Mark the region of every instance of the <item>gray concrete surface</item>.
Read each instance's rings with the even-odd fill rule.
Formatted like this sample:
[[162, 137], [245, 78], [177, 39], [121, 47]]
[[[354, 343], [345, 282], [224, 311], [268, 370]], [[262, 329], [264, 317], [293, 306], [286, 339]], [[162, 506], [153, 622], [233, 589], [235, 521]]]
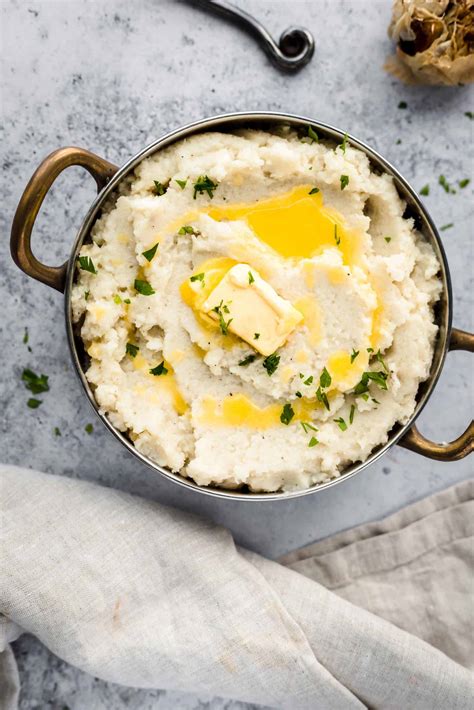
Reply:
[[[70, 364], [64, 329], [62, 296], [23, 275], [10, 260], [8, 242], [11, 219], [22, 190], [41, 158], [57, 147], [70, 144], [84, 146], [119, 164], [169, 129], [204, 116], [234, 110], [268, 109], [295, 112], [334, 124], [368, 142], [395, 164], [417, 189], [429, 182], [428, 208], [438, 225], [455, 224], [442, 233], [453, 278], [455, 325], [472, 330], [472, 185], [449, 195], [437, 183], [441, 173], [452, 183], [472, 175], [472, 121], [464, 113], [474, 109], [472, 89], [405, 87], [383, 72], [382, 65], [391, 48], [386, 32], [390, 17], [390, 0], [234, 1], [263, 21], [276, 36], [290, 24], [304, 24], [316, 37], [316, 51], [312, 64], [294, 76], [283, 75], [272, 67], [254, 41], [235, 27], [179, 0], [36, 1], [3, 0], [0, 5], [2, 24], [1, 122], [2, 190], [0, 261], [2, 368], [0, 402], [1, 457], [5, 461], [59, 474], [89, 479], [206, 515], [231, 528], [238, 542], [271, 557], [362, 522], [379, 518], [415, 500], [470, 476], [472, 461], [443, 465], [396, 448], [362, 474], [326, 492], [293, 501], [252, 505], [214, 500], [180, 488], [160, 478], [125, 452], [93, 415]], [[237, 710], [251, 707], [241, 703], [160, 691], [153, 692], [124, 689], [87, 676], [53, 657], [38, 641], [26, 636], [14, 644], [22, 679], [21, 709], [95, 710], [127, 708]], [[48, 264], [58, 264], [66, 258], [73, 237], [94, 194], [92, 180], [75, 167], [60, 178], [45, 203], [34, 234], [34, 250]], [[438, 386], [419, 422], [425, 435], [444, 441], [457, 436], [471, 417], [469, 409], [472, 364], [466, 353], [451, 353]], [[51, 387], [39, 409], [30, 410], [20, 376], [25, 366], [49, 374]], [[92, 421], [95, 431], [88, 435], [83, 427]], [[25, 327], [29, 333], [29, 344], [22, 343]]]

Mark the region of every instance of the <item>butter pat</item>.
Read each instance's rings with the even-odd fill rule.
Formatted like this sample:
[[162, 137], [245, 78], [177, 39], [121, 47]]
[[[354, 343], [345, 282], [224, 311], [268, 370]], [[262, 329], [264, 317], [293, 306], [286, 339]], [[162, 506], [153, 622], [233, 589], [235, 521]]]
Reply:
[[291, 303], [278, 295], [270, 284], [260, 277], [257, 271], [246, 264], [240, 263], [230, 269], [201, 306], [200, 310], [218, 322], [224, 323], [226, 329], [243, 339], [264, 356], [270, 355], [285, 342], [289, 335], [303, 318], [302, 314], [293, 307]]

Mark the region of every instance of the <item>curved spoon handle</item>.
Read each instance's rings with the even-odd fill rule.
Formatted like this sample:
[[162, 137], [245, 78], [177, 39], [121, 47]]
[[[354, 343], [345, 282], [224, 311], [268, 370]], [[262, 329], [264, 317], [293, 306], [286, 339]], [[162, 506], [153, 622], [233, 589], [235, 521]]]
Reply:
[[307, 29], [300, 27], [291, 27], [285, 30], [280, 37], [278, 45], [270, 34], [260, 22], [243, 10], [224, 0], [190, 0], [195, 4], [212, 11], [238, 24], [246, 31], [254, 36], [273, 62], [282, 69], [290, 71], [295, 71], [306, 65], [311, 59], [314, 53], [315, 45], [313, 36]]

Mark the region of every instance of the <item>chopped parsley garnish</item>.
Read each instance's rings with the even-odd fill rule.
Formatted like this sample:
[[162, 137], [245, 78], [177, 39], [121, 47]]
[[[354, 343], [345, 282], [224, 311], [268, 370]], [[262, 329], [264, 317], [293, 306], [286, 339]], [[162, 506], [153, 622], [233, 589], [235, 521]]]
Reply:
[[403, 101], [400, 101], [398, 105], [398, 108], [401, 109], [406, 109], [408, 106], [407, 102]]
[[332, 381], [331, 375], [330, 374], [326, 368], [325, 366], [320, 376], [320, 385], [321, 387], [326, 388], [330, 386]]
[[319, 139], [318, 135], [314, 129], [310, 126], [308, 126], [308, 128], [307, 132], [308, 136], [311, 140], [311, 144], [315, 142], [318, 143]]
[[303, 395], [302, 394], [300, 391], [296, 391], [295, 393], [296, 397], [301, 398], [302, 398]]
[[333, 420], [334, 422], [338, 424], [338, 425], [342, 432], [343, 431], [347, 430], [347, 425], [345, 421], [342, 417], [340, 417], [338, 418]]
[[185, 189], [187, 182], [187, 180], [180, 180], [176, 179], [176, 182], [180, 187], [183, 191]]
[[248, 277], [249, 285], [251, 285], [255, 280], [253, 275], [251, 271], [248, 272]]
[[428, 196], [430, 191], [430, 189], [429, 184], [426, 184], [426, 185], [422, 187], [420, 191], [420, 195], [424, 196]]
[[193, 282], [199, 281], [201, 282], [201, 286], [204, 287], [205, 285], [205, 274], [206, 273], [202, 272], [198, 274], [196, 274], [190, 277], [190, 281]]
[[341, 240], [338, 234], [337, 228], [337, 224], [335, 224], [334, 227], [334, 236], [336, 244], [336, 245], [340, 245]]
[[384, 240], [388, 243], [390, 242], [392, 238], [390, 237], [384, 237]]
[[90, 291], [88, 290], [84, 292], [84, 297], [86, 301], [88, 300], [90, 295]]
[[158, 181], [154, 180], [154, 184], [153, 193], [158, 196], [161, 196], [165, 194], [167, 190], [167, 186]]
[[319, 193], [319, 188], [315, 187], [313, 188], [312, 188], [308, 194], [311, 195]]
[[266, 370], [269, 376], [273, 375], [278, 367], [280, 359], [280, 356], [274, 353], [265, 358], [263, 362], [263, 366]]
[[286, 403], [284, 406], [282, 411], [280, 415], [280, 420], [283, 424], [288, 425], [290, 423], [294, 416], [294, 411], [291, 405], [292, 404]]
[[320, 444], [319, 443], [318, 439], [313, 436], [310, 440], [308, 444], [308, 447], [312, 447], [318, 444]]
[[312, 384], [314, 378], [311, 374], [303, 383], [304, 385], [308, 385]]
[[227, 322], [224, 317], [224, 313], [228, 314], [230, 312], [228, 306], [224, 304], [222, 300], [221, 300], [220, 304], [212, 309], [219, 317], [219, 326], [221, 331], [223, 335], [228, 336], [228, 330], [229, 326], [233, 319], [234, 318], [230, 318]]
[[386, 372], [380, 371], [375, 372], [373, 371], [364, 372], [360, 381], [354, 389], [354, 395], [361, 395], [367, 393], [368, 389], [369, 381], [375, 382], [381, 389], [386, 390], [388, 389], [386, 379], [387, 381], [388, 376]]
[[153, 368], [149, 369], [149, 373], [155, 376], [165, 375], [168, 373], [168, 369], [167, 369], [164, 364], [164, 360], [162, 362]]
[[382, 356], [380, 349], [379, 349], [375, 355], [375, 358], [380, 362], [384, 369], [387, 374], [389, 371]]
[[25, 387], [29, 390], [34, 394], [39, 394], [44, 392], [49, 391], [48, 376], [43, 374], [39, 376], [34, 373], [31, 369], [27, 368], [23, 370], [21, 379], [25, 383]]
[[454, 194], [457, 192], [451, 186], [444, 175], [440, 175], [438, 179], [438, 183], [442, 186], [446, 193]]
[[23, 343], [27, 345], [29, 338], [28, 328], [26, 326], [24, 330]]
[[131, 302], [132, 301], [128, 298], [126, 299], [124, 299], [123, 303], [124, 301], [124, 303], [129, 305]]
[[374, 351], [375, 350], [371, 347], [370, 347], [366, 349], [368, 353], [373, 353]]
[[250, 364], [256, 360], [257, 356], [256, 354], [250, 354], [247, 356], [242, 360], [238, 362], [239, 367], [240, 366], [246, 366]]
[[472, 120], [474, 119], [474, 112], [470, 111], [467, 111], [463, 114], [467, 117]]
[[470, 182], [470, 178], [466, 178], [459, 181], [458, 182], [459, 187], [462, 189], [468, 186]]
[[454, 223], [449, 223], [440, 227], [440, 231], [444, 231], [453, 227], [454, 225]]
[[397, 139], [396, 144], [397, 145], [401, 144], [402, 143], [401, 139]]
[[352, 364], [359, 354], [360, 351], [358, 351], [353, 348], [350, 358], [350, 360], [351, 364]]
[[30, 408], [35, 409], [39, 407], [42, 403], [42, 401], [35, 398], [29, 398], [27, 402], [27, 406]]
[[319, 387], [316, 393], [317, 400], [324, 405], [324, 406], [329, 412], [330, 408], [330, 407], [328, 399], [326, 393]]
[[308, 422], [301, 421], [300, 423], [305, 433], [308, 433], [308, 430], [311, 430], [317, 432], [318, 430], [318, 428]]
[[142, 254], [148, 262], [151, 262], [155, 255], [158, 247], [159, 246], [159, 242], [158, 241], [155, 245], [148, 250], [142, 252]]
[[350, 424], [352, 424], [354, 419], [355, 410], [355, 406], [356, 405], [352, 404], [350, 409], [349, 420]]
[[195, 200], [198, 193], [202, 195], [205, 191], [212, 200], [214, 192], [217, 189], [218, 183], [214, 181], [206, 175], [202, 176], [202, 174], [193, 185], [194, 191], [193, 197]]
[[93, 433], [94, 428], [92, 423], [88, 423], [87, 425], [86, 423], [85, 429], [86, 433], [90, 434], [89, 435]]
[[134, 286], [136, 290], [141, 294], [147, 296], [155, 294], [155, 292], [151, 285], [145, 280], [136, 279], [134, 282]]
[[130, 357], [135, 358], [139, 350], [139, 346], [133, 344], [129, 342], [127, 342], [126, 347], [126, 352]]
[[345, 132], [342, 143], [337, 146], [338, 147], [341, 149], [342, 153], [344, 153], [345, 155], [348, 139], [348, 134], [346, 133]]
[[61, 436], [61, 432], [59, 428], [58, 427], [54, 427], [54, 432], [55, 436]]
[[349, 183], [349, 176], [347, 175], [341, 175], [340, 177], [341, 191], [345, 189]]
[[78, 257], [80, 269], [91, 273], [95, 275], [96, 274], [98, 273], [91, 258], [88, 256], [80, 256]]
[[260, 333], [254, 333], [254, 339], [257, 340], [260, 338]]
[[120, 295], [116, 294], [113, 299], [115, 303], [116, 304], [118, 305], [122, 303], [122, 299], [121, 299]]
[[196, 233], [192, 226], [186, 225], [185, 225], [181, 227], [178, 232], [179, 235], [190, 234], [196, 234]]

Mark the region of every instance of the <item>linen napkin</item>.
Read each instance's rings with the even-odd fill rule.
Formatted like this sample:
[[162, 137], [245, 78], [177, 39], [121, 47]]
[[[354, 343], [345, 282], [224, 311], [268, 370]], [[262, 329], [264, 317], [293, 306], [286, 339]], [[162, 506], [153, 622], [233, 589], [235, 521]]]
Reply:
[[[7, 466], [0, 466], [0, 649], [2, 657], [0, 708], [16, 708], [17, 680], [8, 644], [24, 630], [36, 635], [48, 648], [69, 663], [106, 680], [141, 688], [170, 688], [218, 695], [280, 708], [333, 710], [359, 708], [467, 709], [471, 707], [472, 677], [466, 668], [468, 649], [469, 585], [472, 574], [472, 549], [465, 542], [472, 533], [468, 512], [472, 504], [472, 487], [461, 486], [444, 494], [444, 503], [425, 501], [417, 511], [416, 506], [375, 526], [366, 526], [303, 550], [284, 560], [287, 567], [235, 546], [229, 532], [204, 520], [122, 493], [89, 483]], [[421, 639], [416, 634], [442, 647], [444, 653]]]

